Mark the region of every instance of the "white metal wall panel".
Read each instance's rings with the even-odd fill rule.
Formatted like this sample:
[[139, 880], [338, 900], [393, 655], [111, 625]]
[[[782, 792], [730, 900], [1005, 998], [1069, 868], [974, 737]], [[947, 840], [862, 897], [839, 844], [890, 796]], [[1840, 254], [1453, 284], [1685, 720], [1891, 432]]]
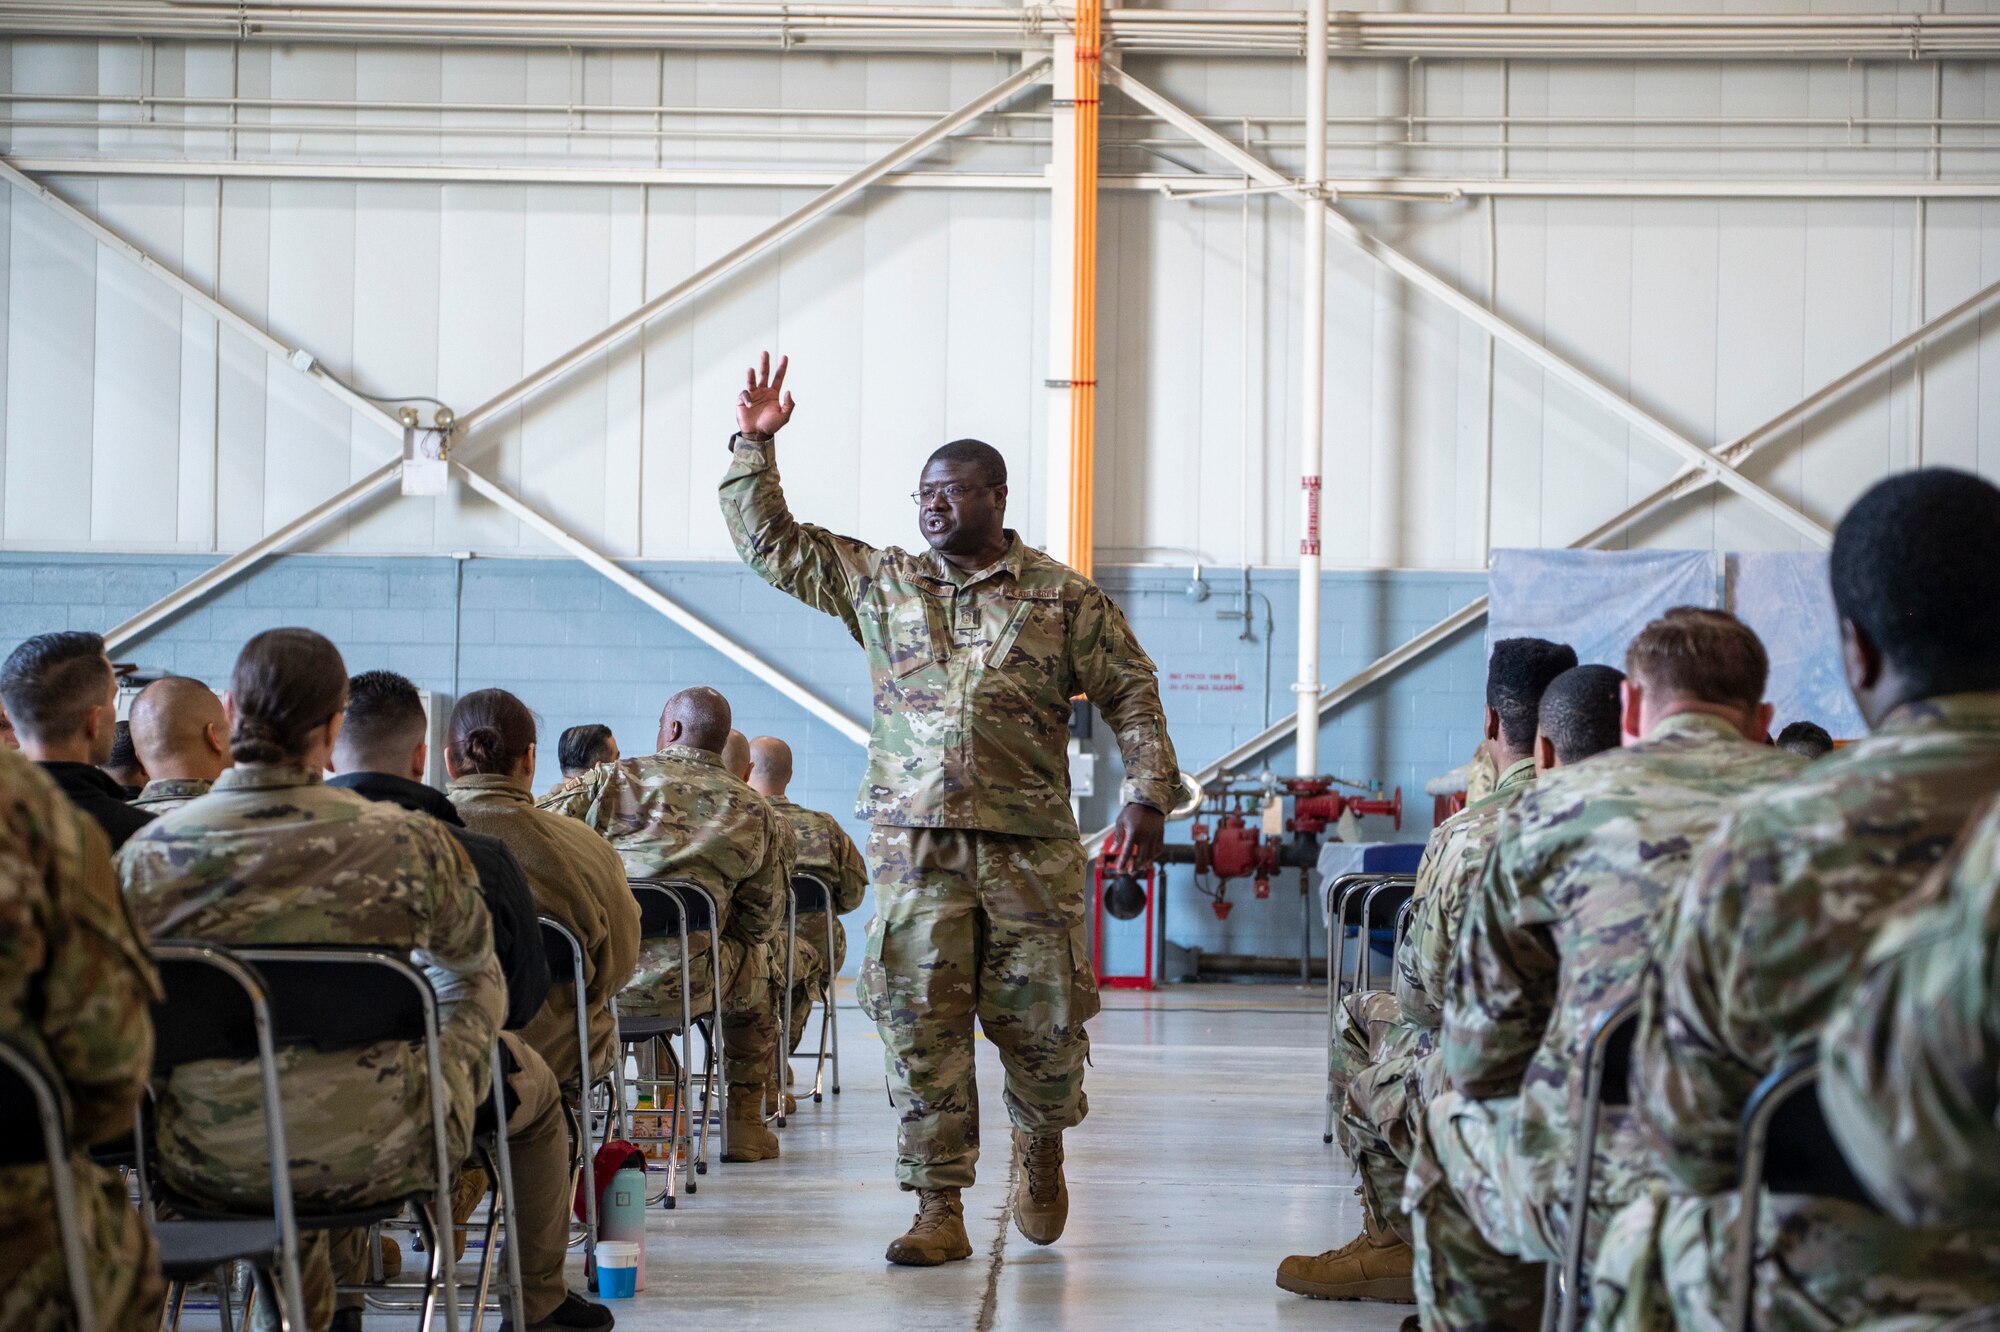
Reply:
[[[16, 539], [64, 544], [90, 540], [99, 253], [95, 242], [46, 209], [18, 198], [12, 212], [12, 236], [9, 252], [9, 309], [5, 516], [7, 532]], [[96, 191], [91, 184], [67, 182], [66, 192], [84, 207], [94, 206]]]
[[[993, 440], [1014, 463], [1017, 524], [1042, 537], [1033, 505], [1046, 435], [1046, 205], [1038, 192], [881, 191], [862, 198], [486, 428], [480, 464], [616, 555], [727, 556], [712, 492], [742, 368], [764, 346], [794, 354], [803, 415], [785, 452], [786, 476], [812, 517], [877, 541], [910, 541], [907, 483], [935, 442], [967, 433]], [[436, 394], [462, 412], [811, 197], [807, 189], [141, 180], [57, 181], [65, 193], [367, 391]], [[1487, 205], [1347, 202], [1352, 215], [1701, 443], [1732, 438], [2000, 273], [2000, 205], [1933, 202], [1919, 248], [1913, 202], [1507, 200]], [[191, 127], [164, 137], [133, 128], [139, 108], [16, 103], [13, 152], [563, 161], [578, 125], [611, 123], [607, 113], [475, 112], [474, 102], [701, 106], [702, 141], [620, 141], [617, 161], [740, 167], [773, 154], [738, 137], [757, 108], [853, 107], [879, 116], [786, 118], [781, 162], [842, 167], [874, 154], [921, 122], [999, 79], [1006, 60], [376, 48], [17, 43], [0, 66], [11, 91], [442, 101], [438, 127], [478, 125], [475, 138], [386, 133], [412, 113], [294, 108], [152, 110]], [[115, 547], [239, 548], [390, 455], [395, 441], [19, 196], [5, 199], [0, 542]], [[1244, 325], [1242, 205], [1109, 192], [1101, 200], [1098, 532], [1104, 559], [1291, 561], [1298, 542], [1297, 207], [1270, 197], [1251, 202], [1249, 323]], [[1331, 565], [1477, 566], [1489, 532], [1494, 544], [1562, 544], [1679, 470], [1676, 459], [1504, 349], [1477, 332], [1336, 242], [1329, 251], [1326, 555]], [[1336, 125], [1336, 168], [1621, 175], [1663, 167], [1644, 141], [1686, 143], [1666, 164], [1683, 174], [1836, 175], [1864, 169], [1840, 129], [1781, 152], [1749, 117], [1929, 116], [1935, 93], [1950, 117], [2000, 111], [2000, 72], [1957, 66], [1935, 90], [1926, 66], [1474, 64], [1341, 63], [1332, 82], [1334, 114], [1563, 116], [1682, 115], [1702, 122], [1681, 127], [1543, 126], [1461, 129], [1482, 142], [1452, 151], [1356, 142], [1403, 137], [1405, 125]], [[1751, 473], [1826, 522], [1883, 470], [1921, 460], [2000, 469], [2000, 337], [1981, 336], [1992, 315], [1928, 349], [1921, 414], [1906, 366], [1796, 429], [1753, 463]], [[331, 548], [546, 550], [510, 516], [456, 496], [373, 507], [331, 534]], [[1302, 99], [1294, 62], [1146, 60], [1140, 76], [1215, 116], [1294, 114]], [[1791, 549], [1796, 535], [1720, 490], [1635, 533], [1643, 544]], [[953, 145], [936, 160], [1020, 169], [1017, 147]], [[1943, 130], [1947, 172], [1991, 164], [1950, 150], [1988, 132]], [[1122, 148], [1117, 169], [1156, 169], [1159, 158]], [[98, 129], [31, 124], [95, 114]]]

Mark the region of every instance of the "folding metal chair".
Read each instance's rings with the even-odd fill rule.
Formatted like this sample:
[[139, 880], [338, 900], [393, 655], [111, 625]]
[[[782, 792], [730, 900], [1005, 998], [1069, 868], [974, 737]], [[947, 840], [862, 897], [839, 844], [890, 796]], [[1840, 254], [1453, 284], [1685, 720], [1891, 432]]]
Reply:
[[1337, 877], [1324, 887], [1324, 923], [1328, 941], [1326, 1073], [1324, 1143], [1330, 1144], [1334, 1139], [1333, 1126], [1337, 1107], [1332, 1072], [1334, 1049], [1336, 1012], [1341, 996], [1341, 974], [1345, 967], [1345, 945], [1347, 913], [1350, 902], [1358, 902], [1360, 893], [1372, 884], [1393, 876], [1381, 873], [1351, 873]]
[[[96, 1332], [97, 1324], [89, 1280], [89, 1252], [82, 1228], [79, 1199], [73, 1171], [69, 1111], [63, 1088], [26, 1047], [0, 1034], [0, 1130], [0, 1165], [25, 1165], [41, 1159], [48, 1169], [55, 1217], [70, 1293], [72, 1323], [78, 1332]], [[27, 1124], [32, 1117], [38, 1131], [30, 1132]]]
[[[578, 1132], [576, 1149], [572, 1154], [571, 1175], [588, 1168], [592, 1158], [591, 1103], [595, 1084], [591, 1066], [585, 953], [580, 942], [566, 926], [546, 914], [538, 918], [553, 983], [572, 982], [574, 989], [579, 1081]], [[583, 1188], [585, 1215], [581, 1239], [588, 1263], [593, 1262], [597, 1228], [597, 1200], [595, 1187]], [[614, 1119], [613, 1107], [606, 1105], [604, 1140], [610, 1139], [610, 1126]]]
[[[322, 1052], [356, 1048], [391, 1040], [421, 1044], [427, 1072], [434, 1163], [432, 1189], [358, 1208], [296, 1216], [298, 1230], [363, 1229], [397, 1217], [407, 1205], [415, 1213], [428, 1261], [422, 1287], [420, 1327], [430, 1328], [441, 1297], [448, 1325], [458, 1328], [458, 1288], [446, 1271], [452, 1225], [452, 1162], [447, 1129], [448, 1110], [441, 1066], [436, 995], [426, 975], [399, 953], [362, 947], [295, 946], [233, 949], [234, 956], [254, 969], [264, 983], [275, 1031], [274, 1046], [309, 1045]], [[178, 1212], [198, 1218], [239, 1216], [243, 1213], [206, 1206], [186, 1199], [168, 1198]], [[342, 1293], [372, 1294], [382, 1287], [341, 1286]], [[310, 1151], [310, 1144], [292, 1144], [293, 1151]], [[516, 1311], [516, 1326], [526, 1326]]]
[[832, 1080], [831, 1094], [840, 1094], [838, 1032], [835, 1018], [834, 979], [838, 925], [833, 894], [825, 882], [812, 874], [799, 874], [792, 877], [787, 927], [793, 947], [787, 951], [781, 1065], [789, 1076], [793, 989], [798, 915], [819, 912], [824, 914], [826, 975], [818, 997], [822, 1007], [819, 1044], [811, 1096], [815, 1103], [823, 1101], [824, 1075], [831, 1041]]
[[1405, 908], [1413, 901], [1414, 879], [1407, 876], [1394, 876], [1370, 885], [1363, 894], [1359, 916], [1359, 945], [1356, 965], [1357, 975], [1354, 992], [1358, 993], [1373, 990], [1372, 931], [1387, 928], [1394, 932]]
[[1627, 999], [1599, 1018], [1593, 1028], [1585, 1049], [1585, 1085], [1567, 1233], [1561, 1263], [1549, 1265], [1542, 1326], [1545, 1331], [1575, 1332], [1587, 1302], [1582, 1280], [1588, 1232], [1590, 1191], [1594, 1176], [1596, 1146], [1604, 1110], [1630, 1105], [1630, 1075], [1640, 1001], [1635, 997]]
[[[721, 1083], [722, 968], [713, 897], [692, 882], [634, 878], [628, 881], [641, 910], [641, 940], [675, 938], [682, 958], [680, 1017], [625, 1016], [613, 1005], [621, 1054], [613, 1066], [614, 1100], [623, 1136], [638, 1141], [664, 1141], [667, 1151], [667, 1188], [661, 1199], [666, 1208], [676, 1207], [680, 1181], [679, 1166], [683, 1147], [691, 1148], [692, 1168], [685, 1190], [692, 1195], [699, 1189], [695, 1176], [706, 1173], [710, 1109]], [[636, 1134], [632, 1129], [627, 1086], [650, 1089], [670, 1088], [673, 1099], [666, 1136]], [[704, 929], [708, 931], [713, 1003], [711, 1012], [697, 1017], [692, 1008], [693, 970], [689, 936]], [[692, 1039], [699, 1033], [704, 1041], [703, 1106], [699, 1128], [695, 1127]], [[624, 1072], [624, 1051], [632, 1046], [641, 1059], [638, 1076], [628, 1080]], [[655, 1062], [663, 1049], [673, 1069], [671, 1078], [657, 1078]], [[669, 1037], [681, 1036], [681, 1054], [674, 1055]], [[726, 1136], [726, 1112], [718, 1132]]]
[[[164, 939], [151, 947], [165, 998], [151, 1007], [155, 1038], [152, 1078], [161, 1087], [180, 1066], [200, 1060], [221, 1059], [257, 1063], [268, 1160], [289, 1161], [277, 1072], [273, 1018], [263, 979], [248, 965], [217, 945]], [[250, 1263], [255, 1281], [273, 1286], [282, 1326], [303, 1329], [305, 1316], [298, 1264], [297, 1220], [288, 1171], [273, 1170], [269, 1216], [184, 1215], [159, 1220], [146, 1208], [168, 1282], [171, 1325], [177, 1326], [188, 1285], [236, 1262]], [[144, 1199], [154, 1196], [145, 1155], [145, 1116], [142, 1108], [135, 1122], [133, 1158]]]
[[1752, 1330], [1757, 1242], [1762, 1197], [1765, 1193], [1803, 1195], [1836, 1199], [1879, 1210], [1846, 1161], [1825, 1122], [1816, 1092], [1819, 1073], [1817, 1057], [1807, 1056], [1780, 1066], [1758, 1083], [1743, 1112], [1739, 1137], [1739, 1203], [1730, 1274], [1729, 1326], [1743, 1332]]

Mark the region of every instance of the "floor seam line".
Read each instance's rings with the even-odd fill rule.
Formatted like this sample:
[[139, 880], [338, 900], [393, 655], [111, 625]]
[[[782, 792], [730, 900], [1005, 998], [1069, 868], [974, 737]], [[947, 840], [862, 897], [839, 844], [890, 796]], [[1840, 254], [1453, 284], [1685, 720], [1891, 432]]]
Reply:
[[990, 1332], [997, 1316], [997, 1286], [1004, 1259], [1004, 1251], [1015, 1202], [1020, 1161], [1019, 1152], [1010, 1150], [1006, 1197], [998, 1217], [998, 1230], [989, 1248], [985, 1288], [977, 1319], [974, 1326], [974, 1332]]

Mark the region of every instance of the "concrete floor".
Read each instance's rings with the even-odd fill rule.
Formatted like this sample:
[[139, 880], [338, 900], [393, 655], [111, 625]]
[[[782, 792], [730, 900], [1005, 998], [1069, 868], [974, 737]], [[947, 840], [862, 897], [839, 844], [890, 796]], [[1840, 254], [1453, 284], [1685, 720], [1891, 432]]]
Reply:
[[[1291, 985], [1178, 985], [1160, 993], [1107, 992], [1104, 1013], [1092, 1023], [1091, 1116], [1066, 1142], [1072, 1206], [1066, 1234], [1054, 1247], [1036, 1247], [1003, 1221], [1010, 1155], [997, 1054], [982, 1039], [977, 1061], [990, 1150], [966, 1206], [974, 1258], [934, 1269], [893, 1268], [881, 1258], [887, 1242], [906, 1228], [914, 1206], [893, 1179], [895, 1117], [883, 1091], [881, 1043], [844, 986], [840, 1002], [845, 1094], [816, 1105], [806, 1099], [783, 1133], [778, 1162], [714, 1166], [676, 1210], [648, 1211], [648, 1291], [613, 1306], [625, 1332], [776, 1328], [948, 1329], [1305, 1328], [1397, 1329], [1411, 1306], [1308, 1301], [1276, 1289], [1272, 1276], [1281, 1256], [1343, 1244], [1361, 1229], [1354, 1177], [1335, 1147], [1321, 1145], [1325, 994]], [[416, 1319], [373, 1312], [369, 1332], [405, 1332]], [[190, 1314], [189, 1329], [218, 1326], [210, 1305]], [[569, 1270], [573, 1289], [583, 1283], [580, 1250]]]
[[938, 1269], [903, 1269], [884, 1264], [881, 1250], [907, 1225], [913, 1206], [893, 1180], [894, 1118], [881, 1082], [881, 1046], [871, 1026], [843, 995], [844, 1093], [817, 1106], [805, 1101], [782, 1135], [784, 1155], [778, 1162], [714, 1167], [676, 1211], [652, 1210], [648, 1228], [649, 1291], [617, 1306], [620, 1329], [834, 1327], [934, 1329], [1398, 1327], [1409, 1307], [1308, 1301], [1277, 1290], [1272, 1273], [1283, 1254], [1345, 1243], [1361, 1227], [1353, 1176], [1335, 1149], [1320, 1144], [1325, 1027], [1323, 994], [1290, 986], [1179, 986], [1157, 994], [1112, 993], [1092, 1025], [1091, 1117], [1066, 1139], [1072, 1214], [1059, 1244], [1039, 1249], [1002, 1221], [1009, 1167], [997, 1055], [981, 1041], [979, 1071], [989, 1151], [966, 1209], [975, 1257]]

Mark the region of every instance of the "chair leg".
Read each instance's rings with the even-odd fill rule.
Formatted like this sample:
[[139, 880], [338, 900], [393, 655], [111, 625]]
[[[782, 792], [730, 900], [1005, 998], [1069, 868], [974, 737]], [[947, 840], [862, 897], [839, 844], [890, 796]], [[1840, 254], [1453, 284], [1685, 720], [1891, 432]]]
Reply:
[[161, 1324], [162, 1332], [178, 1332], [186, 1295], [186, 1284], [179, 1282], [174, 1282], [170, 1284], [167, 1298], [163, 1306]]
[[415, 1207], [420, 1234], [424, 1240], [427, 1263], [424, 1294], [420, 1316], [419, 1328], [427, 1332], [433, 1327], [441, 1291], [448, 1274], [445, 1251], [449, 1244], [448, 1231], [439, 1224], [438, 1218], [441, 1212], [448, 1226], [450, 1219], [450, 1197], [441, 1197]]
[[483, 1332], [485, 1307], [490, 1291], [501, 1212], [499, 1198], [503, 1185], [491, 1153], [481, 1153], [486, 1157], [482, 1164], [488, 1174], [490, 1185], [488, 1195], [488, 1214], [482, 1238], [482, 1249], [475, 1286], [475, 1298], [472, 1314], [472, 1332]]

